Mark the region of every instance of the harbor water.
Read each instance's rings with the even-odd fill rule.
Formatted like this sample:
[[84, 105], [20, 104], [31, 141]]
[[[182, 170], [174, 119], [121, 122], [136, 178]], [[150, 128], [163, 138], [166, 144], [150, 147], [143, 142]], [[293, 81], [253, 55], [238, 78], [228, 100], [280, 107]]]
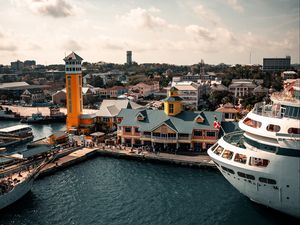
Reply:
[[[299, 224], [299, 220], [286, 216], [278, 212], [253, 203], [233, 188], [218, 171], [212, 170], [187, 168], [133, 161], [101, 157], [97, 157], [68, 168], [51, 175], [35, 181], [33, 188], [27, 195], [14, 204], [0, 212], [0, 224], [7, 225], [45, 225], [49, 224], [62, 225], [78, 224], [107, 225], [111, 224], [118, 225], [129, 225], [149, 224], [158, 225], [215, 224], [230, 225], [241, 224], [245, 225], [274, 224]], [[49, 135], [54, 131], [64, 129], [64, 124], [52, 124], [50, 125], [32, 125], [36, 140]], [[15, 125], [16, 122], [1, 122], [0, 127]]]

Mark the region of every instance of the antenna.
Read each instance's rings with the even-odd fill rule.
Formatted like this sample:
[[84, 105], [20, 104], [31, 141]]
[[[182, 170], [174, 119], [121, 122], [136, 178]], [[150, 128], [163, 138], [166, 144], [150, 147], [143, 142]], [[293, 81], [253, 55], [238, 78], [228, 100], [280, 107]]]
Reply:
[[249, 63], [251, 66], [251, 52], [250, 50]]

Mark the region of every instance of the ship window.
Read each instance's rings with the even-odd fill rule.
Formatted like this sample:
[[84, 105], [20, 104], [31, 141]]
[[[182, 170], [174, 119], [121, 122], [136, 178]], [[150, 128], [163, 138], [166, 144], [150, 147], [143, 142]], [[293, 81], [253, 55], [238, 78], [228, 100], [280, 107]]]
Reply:
[[222, 155], [222, 157], [227, 159], [231, 160], [233, 156], [233, 152], [228, 150], [225, 150]]
[[275, 132], [279, 132], [281, 128], [280, 127], [280, 126], [272, 124], [269, 124], [266, 129], [268, 130], [266, 131]]
[[237, 153], [236, 154], [234, 158], [234, 161], [237, 162], [244, 164], [245, 164], [247, 159], [246, 155]]
[[211, 151], [214, 152], [218, 146], [218, 144], [216, 144], [212, 147]]
[[242, 173], [244, 172], [237, 172], [238, 176], [248, 179], [253, 180], [255, 180], [255, 177], [253, 175]]
[[276, 181], [272, 179], [267, 178], [259, 177], [259, 181], [263, 183], [272, 184], [274, 184], [275, 186], [276, 182]]
[[242, 122], [248, 126], [255, 128], [260, 128], [262, 124], [261, 122], [253, 120], [249, 118], [247, 118]]
[[288, 131], [289, 134], [300, 134], [300, 128], [289, 128]]
[[220, 167], [223, 169], [223, 170], [232, 174], [236, 174], [235, 173], [233, 170], [223, 166]]
[[267, 167], [269, 163], [269, 160], [265, 159], [258, 158], [252, 157], [250, 157], [249, 164], [251, 166], [263, 167]]
[[223, 153], [224, 148], [220, 146], [219, 145], [217, 149], [216, 147], [216, 150], [213, 152], [217, 155], [221, 155], [222, 151]]

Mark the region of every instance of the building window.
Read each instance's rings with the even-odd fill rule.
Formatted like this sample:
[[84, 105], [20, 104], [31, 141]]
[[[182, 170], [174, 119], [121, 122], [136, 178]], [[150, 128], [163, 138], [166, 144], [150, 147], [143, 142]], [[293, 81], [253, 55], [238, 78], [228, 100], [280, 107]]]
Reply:
[[200, 130], [194, 130], [194, 136], [200, 137], [201, 135], [202, 137], [202, 131]]
[[139, 128], [137, 127], [135, 127], [135, 133], [139, 133]]
[[169, 104], [169, 113], [174, 113], [174, 104]]
[[67, 78], [68, 86], [72, 85], [71, 84], [71, 76], [68, 76]]
[[109, 122], [109, 118], [107, 117], [103, 117], [102, 120], [104, 122]]
[[125, 132], [127, 133], [131, 133], [131, 127], [125, 127]]
[[209, 131], [210, 132], [206, 132], [206, 136], [209, 137], [215, 137], [215, 132]]

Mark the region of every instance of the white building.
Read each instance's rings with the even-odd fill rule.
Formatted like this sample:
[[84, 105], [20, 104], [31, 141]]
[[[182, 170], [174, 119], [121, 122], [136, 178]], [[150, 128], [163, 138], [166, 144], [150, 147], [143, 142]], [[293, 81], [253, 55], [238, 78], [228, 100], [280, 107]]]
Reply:
[[200, 85], [193, 82], [186, 82], [182, 81], [184, 82], [179, 82], [173, 83], [175, 88], [178, 89], [178, 96], [182, 98], [183, 100], [183, 102], [187, 107], [197, 109], [199, 105], [200, 99]]
[[127, 76], [126, 78], [125, 72], [118, 70], [113, 70], [103, 73], [96, 73], [88, 74], [83, 77], [83, 82], [84, 84], [88, 84], [89, 80], [93, 78], [92, 77], [98, 76], [102, 78], [104, 86], [105, 85], [111, 81], [115, 81], [126, 82], [127, 80]]

